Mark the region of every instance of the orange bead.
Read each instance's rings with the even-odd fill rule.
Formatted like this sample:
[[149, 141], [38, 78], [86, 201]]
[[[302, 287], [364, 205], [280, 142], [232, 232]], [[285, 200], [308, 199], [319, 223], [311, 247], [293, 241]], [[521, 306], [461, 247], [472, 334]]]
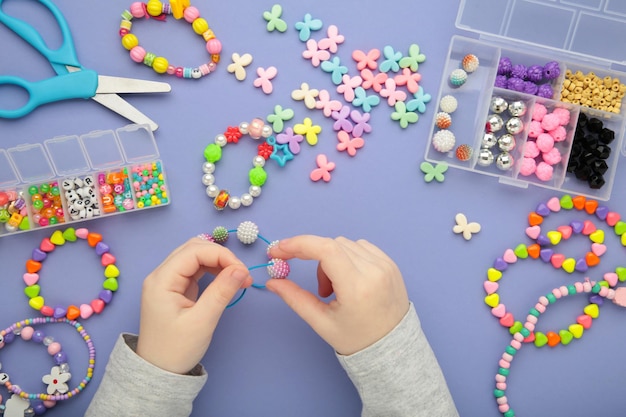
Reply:
[[585, 207], [586, 198], [583, 196], [577, 196], [571, 199], [573, 203], [575, 208], [579, 210], [583, 210]]
[[43, 265], [39, 262], [35, 261], [31, 259], [30, 259], [26, 261], [26, 269], [28, 273], [35, 273], [39, 271]]
[[536, 259], [540, 256], [540, 252], [541, 248], [540, 245], [535, 243], [527, 247], [527, 251], [529, 255], [530, 256], [534, 259]]
[[598, 206], [598, 202], [595, 200], [587, 200], [584, 207], [585, 211], [589, 214], [594, 214]]
[[102, 211], [103, 209], [103, 212], [108, 214], [116, 211], [116, 207], [114, 205], [110, 204], [111, 205], [104, 205]]
[[600, 263], [600, 259], [597, 255], [592, 252], [588, 252], [585, 257], [585, 260], [588, 266], [590, 267], [598, 265]]
[[529, 225], [531, 226], [535, 226], [540, 225], [543, 221], [543, 217], [541, 216], [535, 212], [531, 212], [528, 217]]
[[70, 305], [67, 310], [66, 316], [68, 320], [73, 320], [77, 319], [80, 315], [80, 311], [79, 308], [73, 305]]
[[561, 340], [560, 336], [557, 333], [553, 332], [548, 332], [546, 333], [547, 339], [547, 344], [551, 347], [553, 347], [559, 344]]

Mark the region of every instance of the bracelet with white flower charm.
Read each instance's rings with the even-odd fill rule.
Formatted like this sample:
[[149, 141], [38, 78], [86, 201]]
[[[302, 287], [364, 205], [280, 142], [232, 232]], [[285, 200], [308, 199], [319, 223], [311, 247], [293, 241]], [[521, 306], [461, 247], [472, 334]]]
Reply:
[[243, 206], [250, 206], [255, 198], [260, 196], [262, 187], [268, 178], [264, 167], [266, 160], [270, 156], [265, 148], [269, 145], [263, 140], [259, 146], [259, 151], [252, 161], [253, 168], [248, 173], [250, 185], [247, 193], [243, 193], [240, 197], [232, 195], [227, 189], [222, 189], [215, 184], [215, 175], [216, 163], [221, 159], [222, 149], [229, 143], [237, 143], [243, 135], [247, 135], [256, 140], [261, 138], [266, 139], [272, 136], [273, 132], [272, 127], [266, 124], [258, 117], [249, 122], [242, 122], [238, 127], [228, 127], [226, 132], [217, 135], [214, 142], [206, 146], [203, 153], [206, 161], [203, 165], [203, 173], [202, 182], [206, 187], [206, 194], [213, 199], [213, 205], [218, 210], [222, 210], [228, 206], [232, 209], [237, 209]]

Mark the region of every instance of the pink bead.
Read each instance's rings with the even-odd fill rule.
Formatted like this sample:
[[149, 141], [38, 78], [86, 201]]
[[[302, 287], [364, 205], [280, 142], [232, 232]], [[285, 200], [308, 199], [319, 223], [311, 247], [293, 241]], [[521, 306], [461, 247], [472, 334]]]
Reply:
[[509, 411], [509, 405], [507, 404], [502, 404], [498, 406], [499, 411], [503, 414]]
[[508, 400], [506, 396], [503, 396], [496, 399], [497, 404], [507, 404], [508, 402]]
[[185, 9], [183, 13], [184, 17], [185, 20], [189, 23], [193, 23], [196, 19], [200, 17], [200, 13], [198, 9], [196, 7], [190, 6]]
[[56, 401], [50, 400], [45, 400], [44, 402], [43, 400], [43, 405], [47, 408], [51, 408], [55, 406], [56, 405]]
[[49, 219], [42, 217], [39, 221], [39, 225], [43, 227], [48, 226], [49, 224]]
[[590, 282], [584, 282], [583, 285], [583, 291], [587, 293], [591, 291], [592, 285], [592, 283]]
[[222, 49], [222, 45], [220, 41], [218, 39], [214, 38], [209, 40], [206, 44], [206, 48], [209, 53], [209, 54], [214, 55], [220, 54]]
[[526, 319], [527, 322], [529, 323], [536, 324], [538, 320], [539, 319], [535, 316], [529, 314]]
[[555, 108], [552, 113], [558, 117], [560, 125], [563, 126], [568, 125], [570, 120], [570, 111], [564, 108]]
[[[541, 296], [539, 299], [539, 303], [543, 306], [547, 306], [549, 305], [549, 301], [545, 296]], [[545, 308], [544, 311], [540, 311], [541, 313], [545, 312]]]
[[535, 329], [535, 324], [528, 322], [525, 324], [525, 328], [526, 328], [531, 332], [533, 332]]
[[527, 141], [524, 147], [524, 157], [533, 158], [537, 157], [540, 153], [540, 151], [535, 141]]
[[548, 132], [553, 138], [555, 142], [560, 142], [566, 139], [567, 133], [566, 129], [562, 126], [558, 126], [557, 128]]
[[533, 120], [541, 122], [544, 117], [547, 113], [547, 110], [545, 106], [537, 102], [534, 106], [533, 110], [532, 119]]
[[256, 118], [250, 122], [248, 129], [248, 132], [250, 136], [254, 139], [258, 139], [261, 137], [264, 124], [263, 120]]
[[129, 33], [131, 32], [126, 28], [121, 28], [118, 33], [120, 37], [123, 37]]
[[508, 362], [512, 362], [513, 358], [514, 357], [510, 354], [505, 352], [504, 354], [503, 352], [502, 359], [503, 359]]
[[502, 390], [506, 390], [507, 386], [507, 384], [505, 383], [497, 383], [496, 386], [496, 388]]
[[506, 376], [499, 374], [498, 373], [495, 377], [495, 380], [498, 382], [505, 382], [506, 380]]
[[184, 69], [181, 67], [177, 67], [175, 72], [175, 76], [179, 78], [182, 78], [184, 74]]
[[512, 340], [510, 344], [511, 346], [517, 350], [519, 350], [521, 347], [521, 343], [518, 341]]
[[532, 138], [537, 138], [540, 134], [544, 132], [543, 128], [541, 127], [541, 123], [538, 121], [534, 120], [529, 124], [529, 129], [528, 136]]
[[541, 121], [541, 126], [544, 130], [549, 131], [556, 129], [559, 125], [559, 120], [558, 116], [555, 115], [551, 113], [552, 114], [546, 114]]
[[145, 57], [146, 53], [145, 49], [140, 46], [136, 46], [131, 49], [129, 53], [132, 60], [137, 63], [142, 63]]
[[541, 133], [538, 137], [536, 141], [537, 146], [540, 151], [545, 153], [546, 152], [550, 151], [554, 146], [554, 140], [551, 135], [546, 133]]
[[125, 209], [128, 210], [133, 209], [134, 207], [134, 203], [132, 199], [125, 199], [122, 204]]
[[579, 293], [583, 292], [583, 284], [579, 282], [576, 282], [574, 285], [576, 289], [577, 293]]
[[140, 18], [144, 17], [145, 13], [145, 11], [143, 3], [139, 2], [133, 2], [130, 7], [130, 11], [131, 15], [135, 18]]
[[605, 287], [601, 287], [600, 292], [599, 290], [599, 295], [605, 297], [607, 296], [609, 292], [609, 288]]
[[34, 333], [34, 329], [30, 326], [29, 326], [22, 328], [20, 335], [22, 339], [27, 341], [31, 339]]
[[48, 347], [48, 354], [52, 356], [53, 356], [61, 351], [61, 344], [57, 342], [52, 342]]
[[172, 65], [169, 65], [166, 71], [168, 75], [174, 75], [176, 70], [176, 67]]
[[510, 362], [506, 361], [502, 359], [500, 359], [499, 364], [499, 366], [506, 369], [510, 368]]
[[524, 338], [524, 336], [520, 335], [522, 334], [518, 332], [514, 334], [513, 337], [514, 340], [519, 342], [523, 342]]
[[520, 175], [524, 176], [528, 176], [533, 174], [535, 172], [536, 168], [536, 163], [534, 159], [532, 158], [524, 157], [521, 164], [520, 171]]
[[552, 148], [549, 152], [543, 153], [542, 157], [545, 162], [550, 165], [555, 165], [562, 161], [562, 157], [560, 151], [556, 148]]
[[204, 64], [199, 67], [199, 68], [203, 76], [205, 76], [209, 74], [210, 72], [209, 66], [206, 64]]
[[550, 165], [542, 161], [537, 166], [536, 172], [535, 173], [537, 177], [541, 180], [546, 182], [552, 179], [553, 173], [553, 167]]

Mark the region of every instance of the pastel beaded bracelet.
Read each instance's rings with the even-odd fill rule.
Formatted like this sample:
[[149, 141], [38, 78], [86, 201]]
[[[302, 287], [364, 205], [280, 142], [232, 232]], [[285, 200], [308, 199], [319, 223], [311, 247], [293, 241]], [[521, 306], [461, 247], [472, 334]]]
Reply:
[[[0, 373], [0, 382], [13, 394], [12, 401], [17, 396], [19, 402], [25, 406], [22, 410], [26, 409], [24, 415], [43, 414], [47, 409], [52, 407], [59, 401], [67, 400], [81, 393], [91, 380], [95, 366], [95, 348], [90, 336], [80, 323], [66, 318], [37, 317], [19, 321], [0, 331], [0, 350], [15, 341], [17, 335], [26, 341], [30, 340], [43, 345], [54, 359], [55, 365], [51, 369], [50, 374], [44, 375], [42, 380], [47, 386], [46, 393], [28, 393], [13, 383], [7, 373]], [[71, 377], [67, 354], [62, 350], [62, 346], [51, 337], [40, 330], [35, 330], [32, 326], [47, 324], [62, 323], [71, 325], [85, 342], [89, 353], [89, 359], [86, 374], [80, 383], [74, 388], [70, 389], [67, 383]], [[6, 406], [2, 406], [2, 412], [6, 411], [5, 415], [15, 415]]]
[[213, 205], [218, 211], [226, 208], [237, 209], [243, 206], [250, 206], [255, 198], [260, 196], [262, 187], [268, 178], [263, 166], [270, 155], [266, 150], [267, 142], [263, 142], [259, 147], [259, 152], [253, 159], [252, 163], [253, 167], [248, 174], [250, 185], [248, 192], [241, 195], [241, 197], [234, 196], [226, 189], [219, 188], [215, 183], [215, 175], [216, 163], [222, 158], [222, 149], [229, 143], [237, 143], [243, 135], [247, 135], [256, 140], [262, 137], [266, 139], [272, 137], [273, 130], [271, 126], [265, 124], [262, 119], [257, 118], [249, 122], [243, 122], [237, 127], [228, 127], [225, 133], [219, 134], [215, 137], [214, 143], [207, 145], [204, 150], [204, 156], [206, 161], [203, 165], [203, 173], [202, 182], [206, 187], [206, 194], [213, 199]]
[[[27, 287], [23, 290], [29, 299], [29, 305], [44, 316], [51, 317], [58, 319], [65, 317], [71, 321], [78, 318], [87, 319], [94, 313], [100, 314], [106, 305], [112, 300], [113, 293], [117, 291], [120, 272], [115, 264], [116, 258], [110, 252], [109, 246], [103, 242], [101, 234], [90, 232], [84, 228], [68, 228], [63, 231], [57, 230], [48, 238], [44, 238], [38, 247], [32, 251], [32, 257], [26, 261], [26, 271], [22, 277]], [[42, 267], [42, 263], [56, 247], [63, 246], [67, 242], [73, 242], [79, 239], [86, 240], [90, 246], [95, 248], [96, 255], [100, 257], [100, 262], [104, 269], [105, 280], [99, 295], [88, 304], [72, 305], [67, 307], [46, 305], [44, 297], [40, 295], [41, 289], [39, 282], [39, 272]]]
[[[254, 243], [259, 238], [268, 245], [266, 252], [269, 258], [269, 262], [248, 267], [250, 271], [261, 268], [266, 267], [267, 272], [271, 279], [285, 279], [289, 276], [290, 267], [287, 261], [279, 258], [272, 258], [269, 254], [270, 248], [277, 244], [277, 240], [272, 242], [260, 235], [258, 226], [254, 223], [250, 221], [244, 221], [238, 225], [237, 229], [228, 229], [222, 226], [216, 227], [211, 234], [204, 233], [197, 236], [198, 238], [224, 245], [228, 240], [230, 234], [235, 232], [239, 241], [247, 245]], [[247, 292], [245, 288], [240, 295], [232, 302], [226, 308], [233, 306], [239, 302]], [[266, 288], [265, 284], [252, 283], [252, 287], [260, 289]]]
[[[122, 44], [129, 51], [132, 60], [150, 67], [156, 72], [160, 74], [166, 73], [181, 78], [189, 78], [198, 79], [211, 73], [216, 69], [216, 65], [220, 60], [220, 55], [222, 48], [221, 42], [216, 38], [214, 32], [210, 29], [206, 20], [200, 16], [198, 9], [190, 5], [188, 0], [173, 0], [169, 3], [162, 3], [158, 0], [150, 0], [146, 3], [136, 2], [131, 5], [130, 9], [123, 12], [119, 32]], [[139, 45], [139, 40], [131, 31], [133, 18], [153, 18], [164, 21], [166, 16], [172, 14], [176, 20], [183, 18], [192, 25], [194, 32], [202, 37], [206, 42], [206, 48], [211, 57], [210, 61], [195, 68], [175, 66], [169, 63], [167, 59], [147, 51]]]

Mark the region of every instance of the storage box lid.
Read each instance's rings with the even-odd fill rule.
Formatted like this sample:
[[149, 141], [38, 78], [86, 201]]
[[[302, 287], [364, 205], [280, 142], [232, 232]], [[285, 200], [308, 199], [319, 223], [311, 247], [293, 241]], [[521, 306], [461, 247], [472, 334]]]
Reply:
[[0, 190], [4, 190], [15, 185], [19, 184], [19, 180], [5, 150], [0, 149]]
[[57, 137], [44, 141], [44, 145], [51, 159], [53, 165], [58, 175], [65, 176], [81, 174], [90, 170], [89, 165], [77, 135], [67, 136]]
[[9, 156], [22, 182], [34, 183], [39, 181], [48, 180], [54, 178], [55, 174], [53, 169], [42, 145], [40, 144], [24, 144], [8, 150]]
[[[456, 22], [458, 28], [513, 41], [521, 42], [575, 54], [588, 61], [590, 56], [605, 61], [605, 66], [621, 70], [611, 63], [626, 64], [626, 50], [623, 46], [626, 38], [626, 0], [461, 0]], [[594, 60], [594, 64], [602, 64]]]
[[156, 159], [160, 156], [152, 131], [148, 125], [131, 124], [115, 130], [120, 143], [122, 151], [127, 162], [132, 163]]

